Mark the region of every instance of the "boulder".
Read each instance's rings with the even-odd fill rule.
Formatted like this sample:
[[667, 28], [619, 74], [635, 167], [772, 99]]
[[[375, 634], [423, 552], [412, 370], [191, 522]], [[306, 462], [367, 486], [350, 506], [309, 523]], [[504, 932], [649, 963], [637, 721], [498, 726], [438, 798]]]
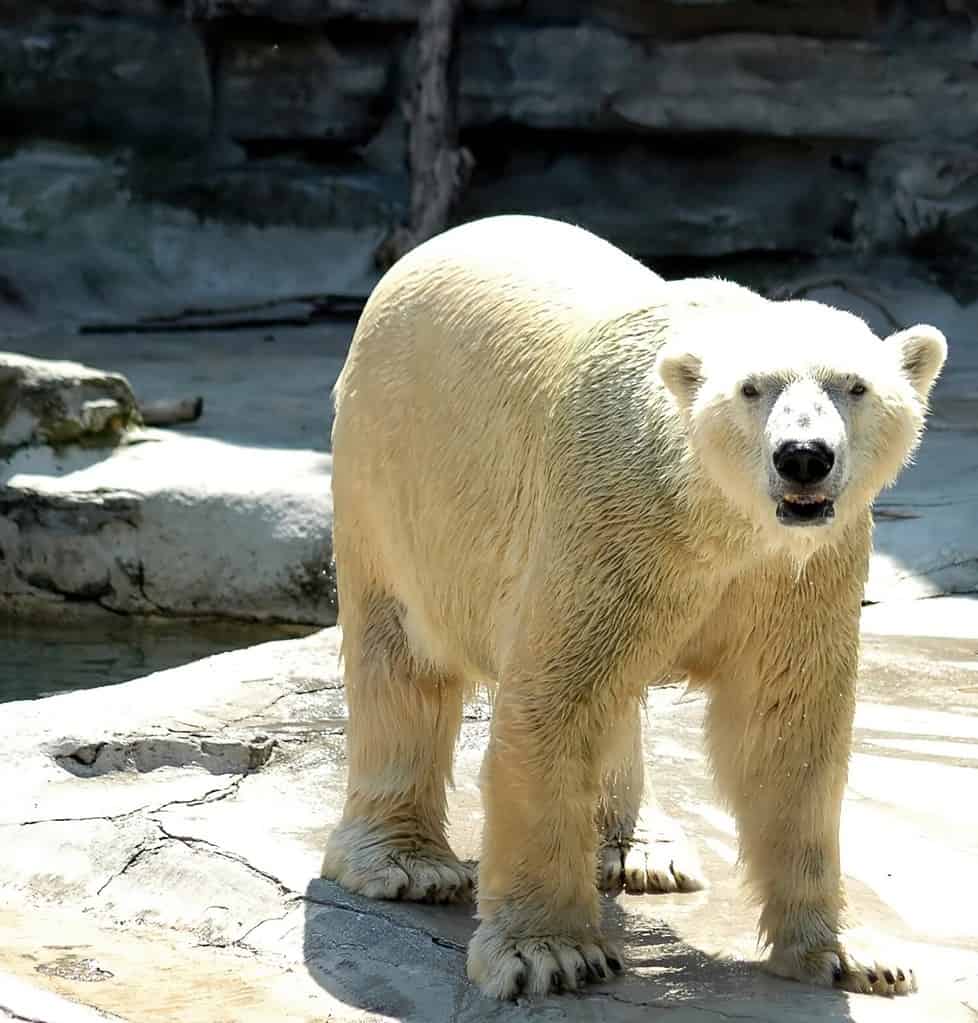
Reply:
[[559, 138], [548, 146], [546, 136], [526, 132], [516, 144], [505, 148], [496, 133], [470, 133], [467, 143], [476, 155], [476, 172], [459, 210], [464, 219], [515, 211], [555, 217], [585, 226], [644, 260], [718, 257], [748, 251], [822, 252], [833, 246], [833, 240], [851, 238], [853, 214], [865, 188], [860, 176], [833, 162], [831, 149], [767, 141], [719, 143], [663, 147], [650, 142], [601, 142], [589, 150], [563, 148]]
[[944, 288], [966, 305], [978, 300], [978, 167], [978, 152], [973, 145], [930, 142], [898, 144], [883, 147], [875, 154], [868, 167], [869, 188], [856, 220], [857, 237], [862, 244], [877, 250], [900, 247], [910, 250], [930, 268]]
[[144, 18], [171, 15], [179, 11], [181, 0], [35, 0], [28, 6], [21, 0], [0, 0], [0, 18], [12, 21], [59, 16], [98, 15], [119, 15]]
[[200, 20], [211, 20], [227, 18], [257, 18], [270, 19], [285, 23], [316, 24], [332, 20], [345, 20], [390, 23], [412, 22], [417, 19], [425, 0], [372, 0], [368, 4], [358, 0], [186, 0], [186, 8], [189, 18]]
[[0, 479], [0, 547], [0, 591], [5, 612], [54, 619], [89, 611], [128, 615], [268, 621], [321, 625], [336, 621], [335, 581], [330, 563], [330, 458], [312, 452], [255, 449], [161, 431], [147, 431], [140, 442], [101, 460], [78, 455], [57, 460], [20, 455]]
[[790, 35], [730, 33], [671, 43], [632, 38], [593, 24], [535, 27], [517, 23], [472, 27], [463, 34], [460, 120], [467, 126], [509, 124], [549, 130], [621, 133], [713, 134], [861, 140], [914, 140], [933, 136], [966, 140], [978, 132], [978, 72], [965, 35], [933, 39], [908, 33], [894, 42], [822, 39]]
[[[286, 23], [307, 25], [335, 21], [396, 24], [415, 23], [424, 7], [426, 0], [315, 0], [185, 0], [187, 13], [190, 18], [204, 21], [231, 18], [260, 18]], [[474, 11], [498, 11], [520, 8], [524, 0], [467, 0], [466, 7]], [[101, 0], [107, 4], [113, 0]]]
[[28, 445], [44, 444], [57, 447], [75, 443], [96, 446], [117, 443], [127, 430], [140, 423], [134, 396], [128, 382], [121, 374], [106, 372], [70, 362], [56, 362], [31, 358], [12, 353], [0, 352], [0, 455]]
[[523, 9], [528, 18], [539, 21], [552, 20], [566, 22], [575, 19], [595, 21], [629, 34], [663, 37], [689, 37], [722, 32], [759, 32], [841, 37], [862, 35], [876, 28], [880, 15], [878, 0], [793, 0], [787, 3], [772, 3], [761, 0], [610, 0], [524, 0]]
[[[359, 174], [348, 165], [317, 165], [299, 158], [265, 159], [218, 165], [168, 154], [39, 141], [0, 156], [0, 328], [10, 336], [33, 332], [39, 324], [130, 319], [192, 305], [238, 304], [316, 292], [365, 293], [377, 279], [372, 255], [404, 202], [406, 183], [387, 173]], [[56, 347], [47, 357], [60, 358], [68, 349]]]
[[337, 46], [323, 32], [308, 31], [261, 38], [231, 38], [223, 42], [218, 85], [221, 102], [221, 127], [228, 136], [239, 141], [284, 140], [302, 142], [358, 144], [366, 141], [379, 126], [388, 105], [392, 60], [390, 48], [368, 42]]
[[202, 217], [257, 226], [290, 225], [305, 229], [386, 230], [403, 216], [407, 201], [407, 182], [387, 174], [346, 172], [295, 158], [250, 160], [238, 166], [201, 171], [178, 183], [164, 179], [152, 182], [152, 195], [174, 205], [189, 207]]
[[63, 229], [74, 220], [83, 222], [124, 207], [128, 197], [127, 162], [120, 154], [100, 153], [65, 144], [36, 142], [22, 147], [0, 160], [0, 234], [10, 241], [26, 238], [44, 238]]
[[81, 17], [43, 17], [30, 22], [4, 23], [0, 29], [0, 115], [8, 136], [51, 134], [56, 137], [120, 142], [172, 150], [196, 149], [206, 140], [210, 124], [211, 94], [207, 61], [201, 41], [191, 26], [173, 21], [133, 18]]

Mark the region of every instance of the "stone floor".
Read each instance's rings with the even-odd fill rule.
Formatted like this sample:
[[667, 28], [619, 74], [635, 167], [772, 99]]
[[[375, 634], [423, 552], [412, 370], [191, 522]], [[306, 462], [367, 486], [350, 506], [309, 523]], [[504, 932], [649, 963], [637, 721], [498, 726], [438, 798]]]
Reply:
[[[974, 1021], [978, 1015], [978, 716], [978, 600], [928, 600], [944, 638], [866, 635], [855, 747], [843, 824], [843, 857], [861, 944], [898, 950], [920, 976], [920, 994], [891, 1001], [815, 990], [769, 977], [756, 965], [755, 918], [738, 880], [732, 822], [714, 800], [698, 735], [703, 703], [672, 687], [653, 692], [646, 720], [647, 760], [662, 802], [696, 842], [712, 885], [707, 893], [607, 898], [607, 925], [627, 948], [627, 975], [578, 995], [502, 1006], [483, 998], [464, 978], [464, 946], [474, 926], [471, 909], [368, 902], [317, 878], [323, 838], [340, 811], [345, 772], [344, 711], [335, 630], [221, 655], [116, 687], [0, 706], [0, 730], [6, 737], [0, 780], [0, 1018], [62, 1022], [103, 1018], [131, 1021], [375, 1021], [592, 1020], [925, 1021]], [[476, 857], [481, 819], [476, 777], [487, 734], [487, 707], [475, 702], [468, 710], [457, 754], [457, 786], [451, 797], [451, 833], [457, 852]], [[869, 630], [900, 632], [901, 622], [877, 617]]]

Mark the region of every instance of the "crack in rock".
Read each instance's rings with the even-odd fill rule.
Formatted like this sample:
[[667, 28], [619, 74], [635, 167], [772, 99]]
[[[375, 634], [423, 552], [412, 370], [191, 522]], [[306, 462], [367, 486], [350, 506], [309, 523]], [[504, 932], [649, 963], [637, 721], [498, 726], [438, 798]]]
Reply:
[[198, 806], [217, 802], [237, 795], [241, 785], [250, 772], [246, 772], [234, 778], [228, 785], [209, 790], [200, 796], [187, 799], [174, 799], [151, 811], [151, 815], [161, 813], [174, 806]]
[[288, 917], [297, 901], [297, 897], [290, 897], [287, 901], [286, 909], [282, 914], [265, 918], [249, 926], [244, 932], [231, 942], [221, 946], [216, 943], [206, 943], [208, 947], [232, 947], [239, 948], [254, 955], [261, 955], [260, 951], [252, 946], [247, 944], [246, 939], [257, 929], [267, 923], [284, 921]]
[[464, 955], [468, 946], [440, 936], [427, 931], [423, 927], [393, 918], [371, 907], [363, 907], [333, 900], [327, 898], [295, 893], [298, 901], [305, 902], [345, 912], [380, 920], [393, 927], [420, 935], [428, 939], [434, 944]]
[[0, 1013], [3, 1019], [12, 1020], [16, 1023], [55, 1023], [52, 1018], [43, 1019], [36, 1016], [26, 1016], [19, 1013], [7, 1005], [0, 1003]]
[[705, 1006], [695, 1001], [673, 1002], [661, 1000], [631, 1000], [610, 992], [593, 990], [585, 992], [585, 998], [594, 998], [607, 999], [634, 1008], [654, 1008], [664, 1010], [687, 1010], [691, 1008], [703, 1013], [717, 1016], [723, 1019], [738, 1020], [758, 1021], [758, 1016], [730, 1013], [716, 1008]]
[[296, 892], [275, 876], [252, 864], [242, 856], [224, 849], [208, 840], [188, 835], [182, 835], [169, 831], [161, 821], [149, 814], [149, 818], [160, 831], [165, 840], [174, 840], [191, 849], [200, 849], [244, 867], [248, 870], [276, 886], [281, 896], [296, 896]]
[[237, 794], [244, 779], [249, 776], [250, 772], [246, 772], [234, 778], [228, 785], [206, 791], [200, 796], [183, 799], [175, 799], [153, 808], [148, 804], [116, 814], [92, 815], [88, 816], [34, 819], [18, 822], [19, 827], [58, 823], [78, 823], [96, 821], [115, 822], [135, 817], [148, 811], [148, 815], [160, 813], [176, 806], [199, 806], [227, 799]]
[[111, 822], [112, 823], [136, 816], [149, 809], [148, 804], [134, 809], [114, 814], [73, 817], [49, 818], [34, 819], [18, 822], [18, 827], [58, 823], [77, 823], [97, 821]]
[[96, 891], [96, 895], [101, 895], [108, 886], [120, 878], [136, 863], [145, 855], [158, 851], [164, 845], [160, 840], [149, 842], [143, 840], [137, 847], [120, 869], [112, 874]]

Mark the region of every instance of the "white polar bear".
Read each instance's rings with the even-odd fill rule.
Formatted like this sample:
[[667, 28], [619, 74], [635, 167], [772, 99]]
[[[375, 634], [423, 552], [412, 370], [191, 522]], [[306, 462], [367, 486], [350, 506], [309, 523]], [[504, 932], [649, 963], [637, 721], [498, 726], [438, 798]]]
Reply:
[[486, 819], [478, 882], [480, 924], [469, 948], [468, 974], [488, 994], [503, 997], [568, 988], [621, 969], [621, 957], [600, 933], [598, 882], [641, 891], [699, 887], [697, 872], [659, 858], [640, 830], [643, 802], [639, 704], [645, 685], [682, 674], [708, 693], [707, 740], [719, 788], [736, 817], [744, 865], [762, 906], [760, 925], [775, 973], [867, 993], [906, 993], [916, 985], [909, 968], [853, 959], [840, 936], [839, 820], [851, 741], [861, 598], [871, 547], [871, 501], [893, 479], [918, 443], [931, 387], [945, 359], [946, 343], [937, 329], [918, 325], [881, 342], [858, 317], [809, 301], [772, 302], [722, 280], [665, 281], [583, 229], [532, 217], [498, 217], [453, 229], [408, 254], [384, 277], [367, 304], [337, 388], [333, 445], [334, 539], [349, 711], [349, 783], [344, 816], [328, 843], [322, 874], [371, 897], [446, 900], [466, 895], [473, 881], [445, 840], [445, 793], [467, 685], [486, 682], [496, 687], [491, 737], [482, 777]]

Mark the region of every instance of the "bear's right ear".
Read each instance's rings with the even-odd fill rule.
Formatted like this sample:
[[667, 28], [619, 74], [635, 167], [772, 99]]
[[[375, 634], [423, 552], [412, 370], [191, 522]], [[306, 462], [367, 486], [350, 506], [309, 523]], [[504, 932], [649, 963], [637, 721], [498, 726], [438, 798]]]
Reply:
[[686, 350], [671, 350], [667, 348], [661, 354], [658, 360], [658, 370], [660, 377], [681, 408], [686, 409], [693, 403], [699, 388], [703, 382], [702, 361], [699, 356]]
[[947, 344], [943, 333], [935, 327], [927, 325], [916, 325], [892, 335], [885, 342], [894, 347], [898, 354], [901, 370], [921, 397], [926, 400], [933, 385], [944, 364], [947, 353]]

